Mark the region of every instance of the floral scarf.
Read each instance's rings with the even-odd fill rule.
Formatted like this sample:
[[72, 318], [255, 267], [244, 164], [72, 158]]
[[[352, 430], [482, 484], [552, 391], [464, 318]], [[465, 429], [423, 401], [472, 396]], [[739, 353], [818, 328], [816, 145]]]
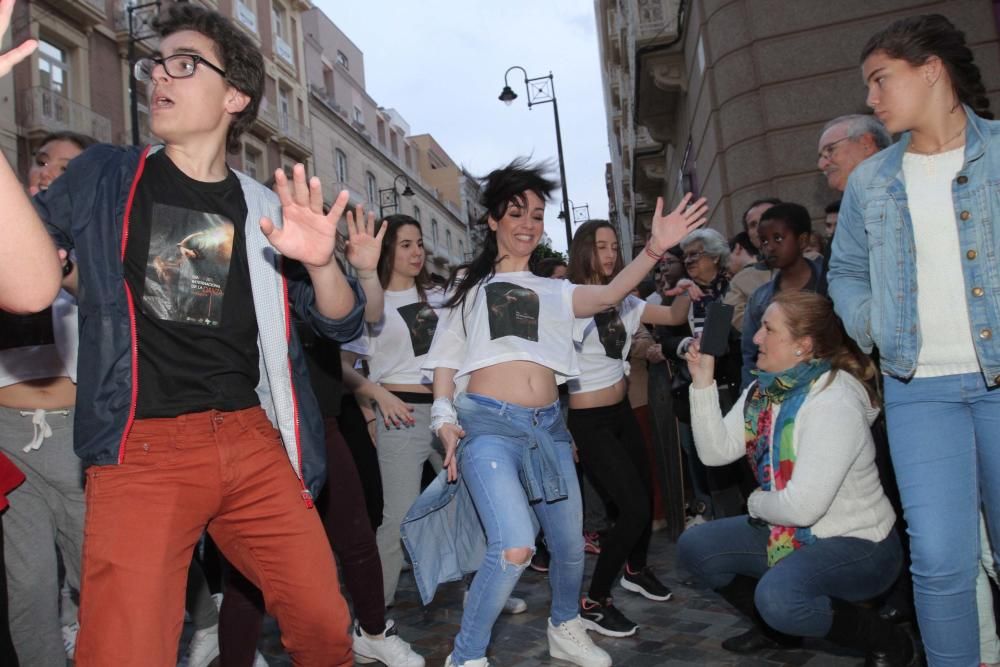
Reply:
[[[754, 370], [757, 380], [751, 387], [744, 405], [746, 454], [760, 488], [765, 491], [784, 489], [792, 477], [796, 459], [793, 437], [794, 422], [796, 415], [816, 380], [831, 368], [827, 360], [813, 360], [801, 363], [781, 373], [775, 374]], [[772, 567], [780, 560], [802, 546], [816, 541], [809, 528], [771, 525], [767, 548], [768, 567]], [[777, 420], [772, 430], [772, 405], [780, 405]], [[772, 433], [778, 445], [772, 442]]]

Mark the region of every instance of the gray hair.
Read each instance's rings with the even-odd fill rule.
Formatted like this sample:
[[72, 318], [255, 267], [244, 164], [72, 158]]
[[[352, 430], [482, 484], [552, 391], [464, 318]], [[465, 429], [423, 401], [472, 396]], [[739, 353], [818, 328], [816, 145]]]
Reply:
[[717, 230], [705, 228], [696, 230], [688, 234], [680, 243], [681, 249], [686, 251], [688, 247], [695, 243], [700, 242], [705, 253], [711, 257], [719, 260], [718, 263], [720, 271], [724, 269], [728, 262], [730, 251], [727, 240]]
[[821, 131], [821, 135], [833, 127], [842, 124], [846, 124], [847, 132], [847, 137], [855, 140], [866, 134], [871, 134], [877, 149], [881, 150], [891, 145], [893, 140], [881, 122], [871, 114], [850, 114], [840, 116], [828, 122]]

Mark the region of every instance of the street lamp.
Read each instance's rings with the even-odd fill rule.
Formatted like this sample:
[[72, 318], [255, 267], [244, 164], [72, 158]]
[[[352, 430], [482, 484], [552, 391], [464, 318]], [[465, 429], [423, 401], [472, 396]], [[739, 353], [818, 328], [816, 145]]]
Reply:
[[[570, 200], [569, 200], [574, 224], [579, 224], [587, 221], [590, 219], [589, 204], [585, 204], [577, 206]], [[565, 209], [559, 213], [557, 217], [562, 220], [566, 219]]]
[[[128, 49], [130, 109], [132, 144], [138, 146], [140, 142], [138, 113], [137, 82], [133, 68], [136, 58], [135, 48], [136, 44], [156, 35], [156, 32], [151, 30], [151, 21], [158, 13], [161, 5], [160, 0], [134, 5], [129, 4], [126, 8], [128, 23]], [[145, 33], [137, 33], [137, 27], [134, 20], [136, 12], [142, 12], [138, 28], [147, 29]]]
[[[523, 73], [529, 109], [538, 104], [551, 103], [553, 107], [563, 206], [563, 211], [570, 210], [568, 198], [560, 125], [556, 97], [554, 91], [554, 79], [551, 72], [546, 76], [529, 78], [525, 69], [519, 66], [512, 66], [504, 73], [504, 87], [498, 99], [509, 106], [518, 97], [508, 83], [508, 76], [511, 71], [517, 69]], [[561, 216], [564, 222], [568, 249], [572, 239], [572, 229], [569, 221], [565, 216]]]
[[[392, 187], [379, 190], [379, 219], [383, 218], [384, 209], [392, 208], [398, 210], [398, 196], [401, 195], [408, 198], [413, 197], [415, 194], [411, 188], [407, 177], [403, 174], [398, 174], [393, 181]], [[405, 186], [402, 192], [398, 192], [398, 187], [397, 183], [401, 178], [405, 184]]]

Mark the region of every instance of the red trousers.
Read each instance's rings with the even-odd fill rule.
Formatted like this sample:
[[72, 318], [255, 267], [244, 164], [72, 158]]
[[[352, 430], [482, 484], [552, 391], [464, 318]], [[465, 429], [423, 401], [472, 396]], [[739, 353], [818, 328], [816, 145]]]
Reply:
[[194, 546], [206, 528], [224, 556], [263, 592], [267, 609], [279, 622], [283, 644], [295, 665], [313, 667], [345, 667], [353, 664], [348, 608], [341, 594], [333, 556], [317, 512], [304, 504], [301, 486], [285, 454], [279, 436], [260, 407], [233, 412], [208, 411], [175, 418], [136, 420], [125, 447], [122, 465], [92, 466], [87, 471], [87, 505], [81, 593], [80, 630], [75, 658], [77, 667], [175, 667], [184, 614], [185, 584]]

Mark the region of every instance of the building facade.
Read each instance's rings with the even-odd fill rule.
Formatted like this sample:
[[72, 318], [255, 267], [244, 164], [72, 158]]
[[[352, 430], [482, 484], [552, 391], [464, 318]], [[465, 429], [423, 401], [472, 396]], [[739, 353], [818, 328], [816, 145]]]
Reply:
[[817, 168], [817, 141], [826, 121], [843, 114], [868, 112], [857, 56], [870, 35], [893, 20], [916, 13], [943, 13], [966, 33], [994, 104], [1000, 100], [1000, 57], [996, 3], [985, 0], [886, 0], [876, 3], [859, 0], [786, 2], [782, 0], [595, 0], [595, 11], [599, 38], [611, 158], [607, 183], [613, 216], [624, 238], [631, 238], [636, 249], [645, 241], [657, 195], [675, 204], [688, 189], [710, 199], [710, 225], [728, 236], [740, 230], [742, 213], [751, 200], [771, 196], [804, 204], [819, 222], [825, 205], [836, 198]]

